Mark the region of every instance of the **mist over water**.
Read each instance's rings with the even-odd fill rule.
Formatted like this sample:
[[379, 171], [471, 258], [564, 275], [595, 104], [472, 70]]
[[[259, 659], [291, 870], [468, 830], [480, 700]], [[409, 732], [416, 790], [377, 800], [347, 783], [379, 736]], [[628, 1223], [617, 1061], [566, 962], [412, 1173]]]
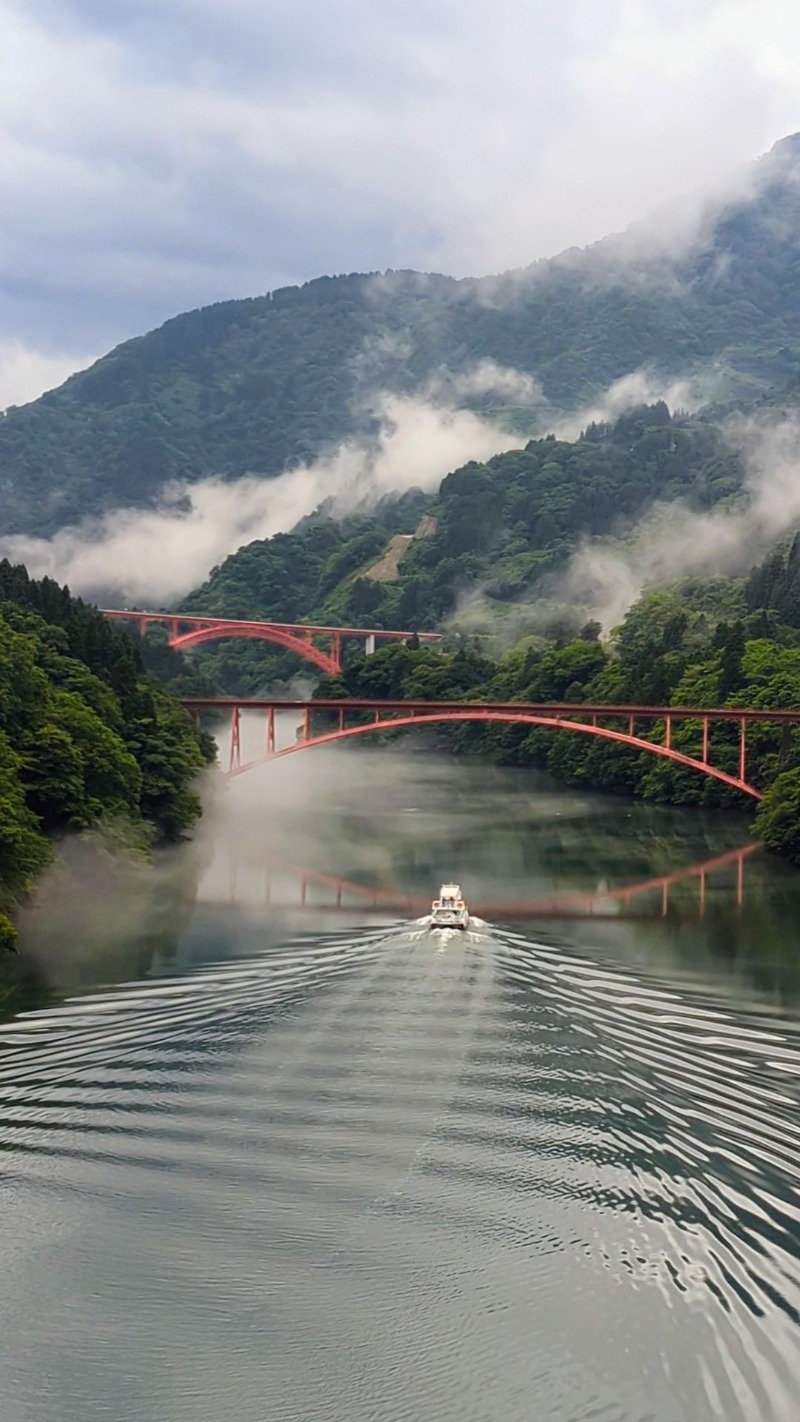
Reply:
[[[302, 754], [240, 778], [221, 799], [194, 918], [140, 980], [104, 986], [0, 1027], [0, 1194], [3, 1203], [0, 1392], [2, 1422], [217, 1422], [218, 1418], [398, 1422], [404, 1418], [576, 1422], [791, 1422], [800, 1352], [800, 1086], [800, 877], [749, 848], [746, 821], [649, 808], [555, 789], [538, 777], [418, 754], [342, 748]], [[506, 904], [510, 915], [465, 936], [421, 934], [408, 920], [450, 874], [460, 879], [470, 902]]]

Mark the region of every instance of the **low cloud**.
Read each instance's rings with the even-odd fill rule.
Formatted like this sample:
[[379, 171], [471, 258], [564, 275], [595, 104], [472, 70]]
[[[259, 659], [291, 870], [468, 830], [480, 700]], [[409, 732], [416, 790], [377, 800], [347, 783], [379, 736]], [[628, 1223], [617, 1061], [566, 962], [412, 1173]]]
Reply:
[[647, 369], [636, 370], [618, 379], [593, 403], [571, 414], [557, 418], [547, 429], [561, 439], [574, 440], [592, 424], [612, 422], [639, 406], [665, 402], [672, 412], [679, 410], [691, 413], [721, 397], [724, 391], [727, 374], [717, 367], [709, 367], [691, 375], [669, 378]]
[[455, 399], [478, 399], [485, 396], [494, 396], [504, 404], [529, 407], [533, 411], [547, 403], [540, 382], [533, 375], [500, 365], [492, 359], [486, 358], [478, 361], [460, 372], [453, 372], [443, 367], [432, 377], [428, 387], [431, 394]]
[[382, 394], [371, 403], [380, 428], [375, 439], [344, 442], [333, 454], [271, 479], [249, 476], [236, 480], [206, 479], [193, 484], [177, 483], [165, 490], [161, 505], [154, 509], [119, 509], [97, 520], [61, 530], [51, 539], [17, 536], [1, 541], [0, 553], [15, 562], [24, 562], [34, 576], [51, 575], [85, 596], [115, 597], [147, 605], [174, 602], [203, 580], [213, 566], [245, 543], [288, 530], [326, 500], [334, 516], [374, 504], [382, 495], [418, 487], [433, 489], [447, 472], [470, 459], [481, 460], [520, 444], [520, 437], [472, 411], [421, 399]]
[[793, 416], [771, 425], [753, 422], [731, 426], [731, 438], [743, 449], [749, 470], [741, 499], [699, 515], [681, 502], [655, 506], [630, 537], [623, 541], [599, 540], [585, 543], [575, 554], [566, 571], [537, 609], [536, 619], [545, 621], [561, 608], [576, 609], [579, 616], [595, 616], [607, 631], [619, 624], [627, 610], [646, 589], [668, 585], [688, 576], [743, 575], [800, 521], [800, 421]]
[[[532, 602], [504, 603], [487, 596], [484, 586], [465, 591], [448, 622], [452, 631], [483, 638], [485, 647], [497, 656], [528, 637], [576, 629], [590, 619], [598, 620], [608, 635], [645, 590], [671, 585], [685, 578], [744, 575], [800, 523], [800, 419], [791, 415], [774, 422], [733, 420], [727, 429], [731, 442], [744, 453], [748, 473], [740, 496], [701, 514], [682, 501], [656, 504], [625, 538], [599, 537], [583, 541], [562, 572], [541, 583]], [[621, 380], [597, 408], [597, 418], [624, 412], [620, 402], [627, 382]], [[640, 374], [635, 388], [641, 394]]]

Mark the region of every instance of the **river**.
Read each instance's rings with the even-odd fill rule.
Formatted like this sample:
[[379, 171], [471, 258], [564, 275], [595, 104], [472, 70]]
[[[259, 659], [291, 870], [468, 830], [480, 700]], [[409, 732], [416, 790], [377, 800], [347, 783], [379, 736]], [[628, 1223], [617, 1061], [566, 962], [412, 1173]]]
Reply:
[[[234, 782], [209, 819], [197, 906], [167, 944], [104, 961], [95, 946], [79, 992], [58, 963], [80, 959], [74, 917], [64, 914], [37, 972], [69, 997], [24, 1011], [0, 1028], [0, 1264], [0, 1419], [8, 1422], [543, 1422], [796, 1422], [800, 1407], [800, 873], [750, 848], [746, 820], [656, 808], [551, 787], [539, 776], [422, 755], [340, 748], [295, 756]], [[408, 921], [442, 878], [452, 876], [495, 917], [475, 933], [431, 938]]]

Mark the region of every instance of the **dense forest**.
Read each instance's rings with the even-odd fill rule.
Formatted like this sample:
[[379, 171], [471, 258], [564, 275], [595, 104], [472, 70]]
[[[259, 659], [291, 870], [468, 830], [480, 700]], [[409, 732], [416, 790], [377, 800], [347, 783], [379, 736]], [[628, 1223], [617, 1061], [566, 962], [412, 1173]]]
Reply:
[[[386, 503], [376, 516], [337, 523], [321, 515], [305, 521], [295, 532], [248, 546], [227, 560], [186, 604], [201, 613], [295, 620], [306, 607], [308, 619], [419, 629], [447, 626], [444, 652], [393, 645], [367, 658], [354, 650], [341, 676], [321, 685], [332, 695], [625, 702], [778, 707], [800, 706], [800, 535], [773, 553], [746, 578], [699, 580], [644, 595], [616, 630], [579, 622], [579, 608], [547, 632], [536, 600], [580, 538], [626, 531], [654, 501], [679, 499], [698, 510], [745, 497], [743, 460], [711, 421], [671, 414], [661, 403], [632, 412], [611, 425], [593, 425], [575, 442], [546, 439], [447, 476], [436, 496], [411, 495]], [[504, 761], [541, 765], [560, 778], [667, 802], [749, 809], [753, 804], [720, 784], [662, 760], [597, 741], [520, 728], [462, 726], [440, 735], [455, 751], [473, 750]], [[800, 733], [758, 727], [749, 748], [749, 775], [766, 792], [757, 828], [770, 846], [800, 861]], [[230, 642], [204, 651], [193, 664], [193, 672], [240, 694], [255, 693], [277, 676], [297, 674], [298, 662], [259, 644]], [[497, 660], [491, 640], [462, 631], [454, 610], [473, 587], [500, 612], [516, 608], [515, 647]], [[395, 530], [424, 527], [424, 534], [409, 541], [391, 579], [370, 578]], [[735, 727], [719, 726], [712, 735], [715, 764], [734, 771], [738, 756]], [[700, 728], [688, 722], [674, 731], [675, 748], [696, 752]]]
[[[352, 645], [342, 675], [321, 688], [333, 695], [585, 701], [780, 707], [800, 706], [800, 536], [770, 554], [747, 578], [699, 580], [645, 594], [616, 629], [602, 628], [578, 607], [564, 607], [546, 596], [580, 540], [627, 536], [656, 504], [676, 501], [699, 512], [723, 504], [747, 507], [744, 457], [710, 416], [673, 415], [661, 401], [608, 423], [592, 423], [577, 440], [538, 439], [521, 449], [452, 472], [433, 496], [417, 492], [386, 501], [372, 514], [335, 521], [322, 510], [287, 534], [250, 544], [229, 557], [184, 604], [184, 610], [213, 615], [423, 630], [445, 627], [444, 651], [389, 646], [368, 659]], [[747, 808], [753, 805], [738, 793], [668, 762], [597, 741], [542, 731], [464, 725], [441, 736], [456, 751], [474, 750], [502, 760], [544, 766], [557, 777], [667, 802]], [[254, 694], [301, 673], [311, 686], [317, 674], [291, 656], [260, 643], [231, 641], [198, 650], [188, 663], [169, 652], [154, 632], [145, 654], [184, 691]], [[766, 794], [757, 825], [767, 844], [800, 860], [800, 735], [765, 726], [755, 730], [749, 752], [749, 775]], [[736, 727], [716, 728], [712, 750], [720, 769], [737, 768]], [[501, 636], [476, 631], [458, 615], [474, 591], [480, 594], [485, 629], [496, 617]], [[699, 727], [687, 722], [673, 732], [676, 749], [697, 750]], [[502, 639], [513, 649], [497, 658]], [[396, 558], [388, 558], [400, 534]]]
[[[577, 638], [555, 643], [542, 640], [515, 649], [495, 663], [468, 646], [448, 654], [414, 645], [391, 645], [353, 661], [340, 676], [321, 682], [319, 695], [382, 698], [481, 700], [588, 703], [785, 708], [800, 707], [800, 632], [781, 624], [773, 611], [745, 611], [759, 574], [746, 587], [721, 580], [646, 594], [632, 607], [610, 640], [600, 643], [598, 623], [589, 623]], [[478, 752], [505, 764], [542, 766], [559, 780], [667, 803], [752, 810], [753, 800], [719, 782], [662, 758], [587, 736], [510, 724], [479, 725], [465, 722], [438, 731], [439, 741], [457, 753]], [[800, 863], [800, 728], [787, 735], [777, 726], [766, 723], [754, 726], [748, 741], [748, 779], [765, 792], [754, 826], [766, 845]], [[711, 733], [710, 758], [715, 765], [735, 775], [738, 763], [738, 727], [719, 722]], [[673, 748], [698, 757], [702, 735], [699, 722], [687, 721], [673, 726]], [[663, 724], [647, 732], [663, 741]], [[738, 602], [739, 616], [729, 621], [729, 609]]]
[[[216, 568], [206, 584], [185, 599], [181, 610], [209, 615], [421, 630], [440, 627], [479, 589], [489, 628], [516, 610], [520, 636], [525, 630], [525, 608], [542, 595], [580, 539], [627, 532], [655, 502], [680, 500], [700, 511], [739, 494], [744, 477], [743, 459], [711, 421], [670, 413], [663, 401], [635, 410], [611, 424], [593, 423], [578, 440], [541, 439], [481, 464], [471, 463], [445, 477], [436, 495], [414, 493], [386, 501], [374, 514], [336, 521], [321, 514], [305, 520], [292, 532], [246, 545]], [[295, 660], [257, 642], [230, 642], [203, 649], [191, 665], [216, 685], [236, 694], [254, 694], [279, 678], [289, 678], [302, 669]], [[412, 535], [396, 566], [378, 575], [388, 542], [396, 534]], [[182, 680], [181, 689], [202, 691]]]
[[108, 835], [142, 851], [157, 839], [176, 839], [200, 814], [200, 802], [192, 782], [212, 757], [213, 747], [167, 690], [145, 676], [135, 644], [97, 613], [52, 580], [32, 581], [24, 568], [0, 562], [0, 949], [14, 943], [13, 911], [51, 857], [53, 840], [67, 832], [102, 825]]
[[367, 438], [375, 429], [374, 392], [427, 393], [431, 378], [468, 373], [487, 360], [535, 378], [542, 399], [526, 403], [499, 386], [459, 400], [528, 435], [559, 411], [584, 408], [625, 375], [642, 369], [657, 377], [709, 375], [739, 403], [771, 388], [796, 389], [800, 376], [800, 186], [800, 136], [784, 140], [754, 167], [748, 194], [716, 213], [681, 257], [670, 257], [644, 228], [503, 276], [461, 280], [412, 272], [328, 277], [247, 300], [228, 302], [178, 316], [155, 331], [125, 343], [55, 391], [0, 418], [3, 511], [1, 533], [47, 533], [110, 508], [151, 503], [169, 481], [259, 473], [270, 476], [314, 458], [354, 434]]

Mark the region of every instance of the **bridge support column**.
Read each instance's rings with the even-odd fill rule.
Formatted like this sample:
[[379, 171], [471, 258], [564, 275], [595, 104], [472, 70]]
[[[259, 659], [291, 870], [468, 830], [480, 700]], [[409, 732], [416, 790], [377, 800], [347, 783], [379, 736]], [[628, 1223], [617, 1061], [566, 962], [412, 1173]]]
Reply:
[[671, 748], [672, 738], [672, 719], [670, 715], [665, 718], [665, 737], [664, 744], [667, 749]]
[[331, 655], [338, 671], [341, 671], [342, 664], [341, 649], [341, 633], [335, 632], [332, 638], [332, 642]]
[[306, 707], [304, 712], [303, 733], [303, 739], [308, 742], [311, 738], [311, 711], [310, 707]]
[[230, 772], [241, 768], [241, 742], [240, 709], [237, 705], [231, 712], [231, 735], [229, 768]]
[[703, 719], [702, 764], [708, 764], [709, 742], [709, 719], [706, 715]]
[[370, 634], [365, 640], [365, 657], [374, 654], [376, 646], [375, 634]]
[[266, 747], [267, 755], [274, 754], [276, 748], [275, 731], [275, 707], [270, 707], [267, 714], [267, 742]]
[[740, 747], [739, 770], [739, 779], [744, 782], [746, 778], [746, 729], [747, 723], [745, 718], [741, 718], [740, 723]]

